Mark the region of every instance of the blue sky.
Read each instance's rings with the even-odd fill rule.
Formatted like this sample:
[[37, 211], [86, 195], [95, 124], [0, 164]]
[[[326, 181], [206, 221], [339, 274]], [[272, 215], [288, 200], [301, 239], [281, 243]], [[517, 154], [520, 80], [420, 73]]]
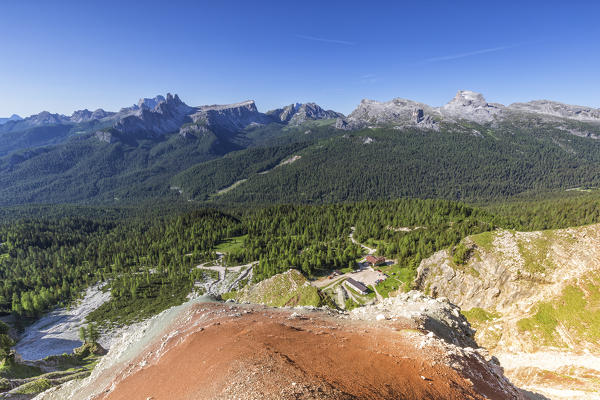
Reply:
[[543, 98], [600, 108], [600, 1], [529, 1], [475, 2], [459, 1], [295, 1], [130, 1], [45, 1], [3, 0], [0, 5], [0, 117], [16, 113], [26, 116], [44, 110], [68, 114], [79, 108], [116, 110], [149, 96], [168, 92], [177, 93], [189, 105], [225, 103], [254, 99], [262, 111], [298, 101], [312, 101], [348, 114], [363, 98], [386, 100], [399, 96], [438, 106], [450, 100], [460, 88], [482, 92], [489, 102], [505, 103]]

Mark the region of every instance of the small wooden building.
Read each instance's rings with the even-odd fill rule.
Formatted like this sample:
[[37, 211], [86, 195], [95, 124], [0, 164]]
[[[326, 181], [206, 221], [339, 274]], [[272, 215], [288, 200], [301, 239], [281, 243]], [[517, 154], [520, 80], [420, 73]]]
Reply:
[[368, 263], [373, 266], [381, 265], [385, 263], [385, 257], [376, 257], [372, 255], [367, 255], [366, 258], [367, 263]]
[[361, 294], [365, 295], [368, 294], [368, 288], [363, 284], [351, 278], [347, 278], [345, 282], [351, 289], [355, 290]]

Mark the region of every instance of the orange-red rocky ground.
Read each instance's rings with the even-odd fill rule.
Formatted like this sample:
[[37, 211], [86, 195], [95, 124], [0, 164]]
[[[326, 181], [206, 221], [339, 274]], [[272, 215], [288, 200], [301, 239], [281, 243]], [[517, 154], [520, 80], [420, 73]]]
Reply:
[[347, 315], [319, 310], [275, 309], [260, 306], [223, 303], [192, 304], [165, 332], [118, 372], [110, 384], [98, 391], [97, 400], [252, 399], [522, 399], [520, 392], [505, 379], [498, 368], [485, 361], [477, 352], [447, 344], [430, 333], [419, 331], [412, 320], [350, 320]]

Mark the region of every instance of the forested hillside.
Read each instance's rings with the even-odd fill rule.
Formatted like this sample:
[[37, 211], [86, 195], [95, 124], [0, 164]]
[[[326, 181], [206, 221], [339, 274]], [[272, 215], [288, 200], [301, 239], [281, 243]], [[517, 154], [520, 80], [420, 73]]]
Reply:
[[463, 121], [459, 124], [444, 123], [439, 130], [424, 130], [409, 126], [400, 128], [384, 127], [347, 131], [336, 129], [330, 119], [290, 126], [274, 123], [248, 127], [236, 133], [206, 130], [193, 134], [167, 134], [156, 136], [117, 136], [107, 142], [92, 134], [75, 135], [61, 144], [16, 151], [0, 159], [0, 205], [32, 203], [72, 203], [114, 205], [163, 200], [202, 203], [208, 202], [220, 204], [328, 203], [342, 201], [383, 200], [404, 197], [439, 198], [466, 201], [493, 201], [543, 192], [600, 186], [600, 140], [570, 133], [566, 129], [583, 129], [587, 126], [530, 122], [523, 120], [483, 124]]
[[[79, 295], [83, 287], [99, 282], [110, 282], [112, 300], [100, 309], [94, 318], [117, 320], [150, 315], [183, 300], [203, 273], [194, 267], [201, 262], [215, 258], [215, 251], [228, 242], [225, 262], [232, 266], [255, 261], [253, 281], [258, 281], [294, 267], [309, 277], [327, 274], [330, 270], [353, 265], [365, 252], [349, 238], [353, 227], [355, 240], [376, 247], [378, 253], [394, 259], [402, 280], [409, 285], [420, 261], [436, 251], [454, 246], [465, 236], [500, 227], [527, 230], [541, 226], [554, 228], [600, 221], [600, 207], [597, 195], [588, 196], [567, 198], [541, 204], [522, 203], [486, 210], [450, 201], [413, 199], [322, 205], [285, 205], [224, 211], [210, 210], [164, 212], [159, 210], [114, 209], [102, 217], [95, 209], [64, 208], [54, 216], [44, 217], [35, 215], [48, 214], [48, 210], [29, 208], [31, 217], [5, 221], [0, 228], [0, 313], [14, 313], [25, 318], [34, 317], [58, 304], [67, 303]], [[532, 212], [540, 216], [538, 220], [528, 218]]]
[[492, 129], [482, 126], [472, 125], [483, 135], [477, 136], [463, 132], [448, 131], [444, 132], [409, 130], [371, 129], [347, 133], [323, 140], [297, 153], [302, 159], [266, 174], [239, 174], [236, 179], [249, 179], [221, 197], [220, 201], [269, 203], [281, 201], [294, 202], [330, 202], [344, 200], [387, 199], [403, 197], [443, 198], [468, 201], [504, 199], [523, 193], [566, 189], [584, 186], [600, 186], [600, 142], [555, 131]]

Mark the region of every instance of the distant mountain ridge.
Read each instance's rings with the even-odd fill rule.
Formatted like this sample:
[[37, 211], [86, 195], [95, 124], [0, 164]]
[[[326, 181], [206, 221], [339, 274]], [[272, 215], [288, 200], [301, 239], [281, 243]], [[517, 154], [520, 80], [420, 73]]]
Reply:
[[208, 105], [193, 107], [187, 105], [176, 95], [168, 93], [166, 96], [158, 95], [152, 98], [142, 98], [132, 106], [123, 108], [117, 112], [104, 111], [101, 107], [93, 112], [87, 109], [74, 111], [71, 116], [53, 113], [45, 111], [24, 118], [14, 115], [9, 118], [0, 118], [0, 124], [7, 124], [1, 128], [0, 132], [16, 131], [39, 126], [65, 124], [76, 124], [93, 121], [109, 121], [116, 130], [123, 133], [142, 131], [157, 133], [175, 132], [183, 123], [194, 122], [203, 122], [234, 130], [243, 129], [250, 124], [267, 124], [273, 122], [298, 124], [308, 120], [330, 119], [343, 117], [343, 114], [330, 110], [326, 111], [314, 103], [300, 103], [264, 113], [259, 112], [253, 100], [237, 103], [221, 105]]
[[10, 117], [6, 118], [0, 118], [0, 125], [10, 121], [17, 121], [22, 119], [19, 115], [15, 114], [12, 114]]
[[189, 106], [179, 99], [177, 95], [158, 95], [152, 98], [141, 98], [138, 103], [115, 112], [106, 111], [100, 108], [92, 112], [86, 109], [76, 111], [70, 116], [55, 114], [46, 111], [24, 118], [15, 115], [0, 119], [0, 132], [13, 132], [41, 126], [88, 123], [92, 122], [105, 128], [112, 128], [121, 133], [138, 133], [161, 134], [178, 131], [184, 125], [190, 123], [234, 131], [244, 130], [247, 126], [274, 123], [298, 125], [310, 120], [337, 119], [336, 127], [345, 130], [354, 130], [370, 127], [394, 126], [400, 128], [415, 127], [421, 129], [439, 130], [439, 123], [456, 123], [462, 121], [469, 121], [481, 124], [494, 123], [512, 118], [535, 117], [547, 120], [569, 120], [600, 124], [600, 109], [589, 107], [565, 104], [547, 100], [535, 100], [525, 103], [514, 103], [507, 106], [496, 103], [488, 103], [481, 93], [461, 89], [451, 101], [440, 107], [434, 107], [407, 99], [397, 98], [387, 102], [365, 99], [347, 117], [333, 110], [326, 110], [314, 103], [297, 103], [263, 113], [258, 110], [253, 100], [237, 103], [221, 105]]
[[413, 127], [437, 130], [440, 123], [456, 123], [462, 121], [468, 121], [483, 124], [500, 122], [511, 118], [536, 117], [549, 121], [554, 121], [562, 119], [568, 120], [583, 121], [600, 125], [600, 109], [566, 104], [545, 100], [536, 100], [525, 103], [514, 103], [507, 106], [496, 103], [488, 103], [482, 94], [461, 89], [451, 101], [440, 107], [435, 107], [405, 99], [397, 98], [386, 102], [364, 99], [354, 111], [345, 118], [340, 118], [335, 125], [340, 129], [353, 130], [373, 126], [382, 126]]
[[145, 98], [116, 112], [79, 110], [68, 116], [44, 112], [0, 125], [0, 205], [53, 202], [94, 202], [109, 203], [154, 198], [204, 202], [249, 203], [356, 201], [377, 198], [418, 197], [475, 200], [507, 198], [524, 193], [575, 188], [600, 187], [600, 111], [591, 107], [573, 106], [543, 100], [505, 105], [487, 102], [480, 93], [460, 91], [448, 104], [438, 107], [400, 98], [385, 102], [364, 99], [348, 117], [313, 103], [296, 103], [262, 113], [253, 100], [223, 105], [188, 106], [175, 94]]

